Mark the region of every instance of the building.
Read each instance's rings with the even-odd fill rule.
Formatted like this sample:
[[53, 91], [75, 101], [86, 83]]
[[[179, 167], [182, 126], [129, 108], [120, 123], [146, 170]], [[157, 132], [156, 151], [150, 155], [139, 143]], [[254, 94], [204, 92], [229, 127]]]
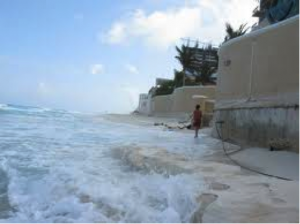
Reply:
[[151, 87], [148, 92], [148, 96], [151, 98], [155, 96], [157, 87]]
[[187, 69], [186, 71], [186, 75], [198, 76], [199, 74], [201, 77], [201, 71], [203, 67], [204, 66], [209, 67], [211, 70], [213, 72], [217, 70], [218, 62], [218, 48], [211, 45], [202, 45], [204, 46], [199, 48], [191, 47], [187, 47], [190, 51], [194, 53], [194, 60], [191, 64]]
[[189, 47], [190, 51], [194, 52], [195, 58], [195, 62], [193, 62], [189, 69], [199, 71], [201, 67], [204, 63], [208, 64], [208, 66], [214, 69], [217, 69], [218, 63], [218, 49], [217, 47], [213, 47], [210, 45], [206, 46], [208, 47], [199, 48], [195, 48]]
[[173, 81], [170, 79], [160, 78], [156, 78], [155, 85], [156, 86], [151, 87], [147, 94], [145, 93], [139, 95], [139, 103], [137, 111], [138, 113], [146, 115], [151, 115], [153, 111], [152, 98], [156, 96], [156, 91], [160, 86], [166, 82]]
[[[216, 125], [212, 135], [217, 136], [217, 129], [222, 132], [225, 139], [233, 139], [243, 144], [255, 146], [270, 147], [270, 142], [279, 141], [290, 143], [284, 148], [299, 152], [299, 37], [299, 14], [275, 24], [269, 25], [227, 42], [220, 47], [219, 54], [219, 63], [216, 96], [216, 102], [214, 110], [214, 119]], [[221, 128], [219, 124], [220, 120], [224, 122]]]
[[213, 111], [215, 95], [215, 86], [186, 86], [180, 87], [175, 89], [172, 94], [164, 95], [159, 95], [151, 98], [151, 115], [158, 116], [164, 116], [180, 118], [184, 120], [189, 120], [189, 117], [197, 104], [201, 105], [201, 109], [203, 112], [203, 123], [202, 121], [203, 126], [209, 126], [213, 116]]
[[259, 6], [256, 7], [253, 11], [253, 17], [258, 17], [259, 19], [258, 25], [253, 28], [255, 29], [260, 28], [271, 24], [279, 22], [299, 14], [299, 0], [260, 0], [259, 2]]
[[183, 86], [185, 87], [176, 88], [172, 94], [164, 95], [155, 95], [155, 86], [150, 89], [148, 94], [140, 94], [139, 103], [138, 107], [137, 112], [141, 114], [153, 116], [170, 116], [179, 118], [188, 119], [197, 104], [201, 104], [201, 109], [203, 112], [203, 126], [209, 126], [213, 116], [213, 110], [215, 102], [215, 86]]
[[149, 95], [147, 94], [140, 94], [139, 99], [139, 105], [137, 110], [140, 114], [144, 114], [146, 115], [150, 114], [150, 103], [151, 101], [149, 99]]

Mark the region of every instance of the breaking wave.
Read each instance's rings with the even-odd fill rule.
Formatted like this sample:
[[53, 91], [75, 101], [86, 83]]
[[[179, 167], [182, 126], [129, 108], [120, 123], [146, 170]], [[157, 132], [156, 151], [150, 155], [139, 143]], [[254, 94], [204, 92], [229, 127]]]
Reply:
[[78, 113], [74, 114], [66, 111], [59, 111], [47, 108], [43, 108], [6, 105], [1, 104], [0, 111], [0, 123], [4, 124], [0, 128], [0, 221], [5, 222], [189, 222], [193, 213], [197, 208], [196, 197], [204, 190], [205, 185], [202, 179], [191, 174], [183, 173], [177, 173], [173, 175], [167, 175], [157, 172], [153, 169], [146, 173], [139, 170], [129, 169], [125, 159], [121, 164], [122, 157], [116, 158], [110, 153], [115, 147], [124, 148], [137, 143], [141, 148], [150, 147], [164, 147], [167, 151], [176, 153], [180, 150], [188, 152], [194, 149], [186, 144], [191, 138], [182, 133], [169, 133], [156, 128], [144, 128], [113, 123], [100, 119], [96, 121], [93, 116], [84, 116]]

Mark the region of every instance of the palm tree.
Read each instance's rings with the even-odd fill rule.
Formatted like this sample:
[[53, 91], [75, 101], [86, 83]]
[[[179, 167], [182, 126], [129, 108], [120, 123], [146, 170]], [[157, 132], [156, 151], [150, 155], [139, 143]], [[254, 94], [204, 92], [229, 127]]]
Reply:
[[179, 70], [174, 69], [174, 82], [175, 88], [180, 87], [181, 87], [183, 83], [183, 79], [184, 75], [182, 71], [177, 71]]
[[196, 82], [201, 84], [204, 85], [212, 83], [211, 79], [211, 75], [216, 71], [216, 68], [210, 66], [209, 63], [205, 62], [203, 62], [201, 66], [199, 68], [197, 72], [199, 74], [196, 78]]
[[172, 94], [172, 93], [174, 89], [175, 82], [172, 80], [168, 81], [167, 81], [161, 84], [162, 85], [157, 88], [155, 93], [157, 94], [155, 95], [165, 95]]
[[243, 35], [248, 31], [249, 27], [247, 29], [246, 26], [248, 24], [241, 24], [237, 30], [234, 30], [232, 26], [228, 23], [225, 24], [226, 28], [226, 35], [224, 41], [224, 43], [231, 39], [234, 39], [235, 38]]
[[190, 47], [187, 45], [182, 45], [181, 48], [180, 48], [176, 46], [176, 50], [178, 54], [178, 55], [174, 57], [179, 61], [182, 66], [183, 70], [183, 87], [185, 84], [185, 79], [186, 69], [190, 67], [196, 60], [195, 55], [195, 50], [193, 50], [198, 48], [198, 43], [195, 44], [194, 48]]

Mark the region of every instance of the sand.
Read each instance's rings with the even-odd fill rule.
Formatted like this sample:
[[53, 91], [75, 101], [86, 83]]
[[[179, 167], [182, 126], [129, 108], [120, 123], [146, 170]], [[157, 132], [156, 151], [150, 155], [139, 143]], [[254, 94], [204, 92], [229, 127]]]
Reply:
[[[287, 181], [269, 177], [251, 172], [240, 167], [233, 163], [223, 154], [221, 142], [210, 137], [210, 129], [207, 128], [200, 131], [203, 144], [207, 144], [212, 152], [201, 157], [190, 158], [183, 154], [175, 153], [170, 152], [163, 148], [150, 148], [140, 147], [137, 145], [125, 148], [116, 149], [116, 155], [122, 155], [132, 166], [137, 168], [169, 175], [173, 175], [181, 173], [190, 173], [204, 179], [208, 187], [206, 192], [201, 192], [197, 198], [200, 206], [191, 218], [190, 222], [299, 222], [299, 155], [291, 152], [271, 152], [266, 149], [258, 148], [248, 148], [232, 155], [234, 159], [246, 166], [275, 175], [291, 178], [294, 181]], [[153, 127], [154, 123], [167, 123], [175, 128], [179, 121], [174, 118], [159, 118], [136, 115], [105, 115], [105, 119], [109, 120], [114, 122]], [[239, 147], [231, 144], [225, 144], [226, 149], [234, 151]], [[176, 131], [191, 133], [191, 139], [193, 136], [193, 131], [176, 129]], [[164, 125], [160, 128], [166, 128]]]

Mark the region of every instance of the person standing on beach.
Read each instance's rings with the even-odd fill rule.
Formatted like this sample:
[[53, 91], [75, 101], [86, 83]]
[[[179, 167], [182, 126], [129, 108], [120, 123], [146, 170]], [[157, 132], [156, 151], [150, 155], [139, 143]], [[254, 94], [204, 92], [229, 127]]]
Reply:
[[202, 115], [202, 111], [200, 109], [200, 105], [196, 105], [196, 107], [193, 113], [193, 116], [192, 121], [195, 132], [195, 138], [198, 138], [198, 132], [200, 128], [201, 124]]

